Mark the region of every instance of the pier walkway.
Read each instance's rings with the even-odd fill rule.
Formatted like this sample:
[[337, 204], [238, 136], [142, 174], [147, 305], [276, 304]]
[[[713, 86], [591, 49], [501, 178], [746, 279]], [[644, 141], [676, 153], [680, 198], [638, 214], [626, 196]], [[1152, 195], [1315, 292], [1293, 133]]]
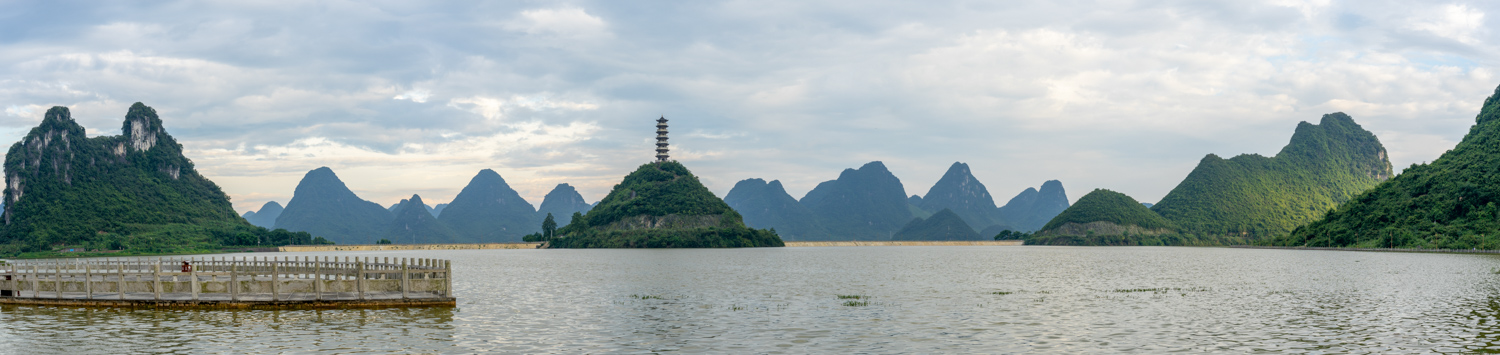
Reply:
[[247, 257], [243, 258], [131, 258], [27, 260], [0, 264], [0, 304], [197, 308], [320, 308], [415, 306], [452, 306], [456, 303], [452, 293], [451, 266], [449, 261], [436, 259], [323, 257]]

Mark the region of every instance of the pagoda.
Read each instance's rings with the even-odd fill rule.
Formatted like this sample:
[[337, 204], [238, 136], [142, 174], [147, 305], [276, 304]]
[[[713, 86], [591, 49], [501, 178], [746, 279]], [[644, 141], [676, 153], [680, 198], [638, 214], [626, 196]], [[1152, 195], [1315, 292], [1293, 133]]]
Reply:
[[668, 152], [668, 139], [667, 120], [663, 116], [657, 120], [657, 140], [656, 157], [658, 162], [667, 162], [669, 157]]

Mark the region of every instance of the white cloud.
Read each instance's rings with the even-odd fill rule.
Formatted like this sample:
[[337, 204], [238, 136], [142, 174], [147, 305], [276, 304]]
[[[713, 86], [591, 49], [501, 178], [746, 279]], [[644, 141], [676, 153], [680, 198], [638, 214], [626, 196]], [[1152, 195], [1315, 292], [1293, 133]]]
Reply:
[[422, 89], [412, 89], [392, 98], [395, 100], [407, 100], [418, 103], [425, 103], [432, 93], [428, 90]]
[[1428, 32], [1438, 36], [1455, 40], [1467, 44], [1478, 44], [1480, 39], [1476, 37], [1480, 31], [1484, 30], [1484, 12], [1462, 4], [1450, 4], [1435, 8], [1427, 9], [1415, 14], [1409, 27], [1411, 29]]
[[585, 39], [608, 37], [607, 25], [605, 21], [599, 17], [591, 15], [579, 8], [569, 7], [548, 9], [535, 9], [522, 11], [517, 19], [506, 24], [506, 28], [527, 33], [533, 35], [553, 36], [566, 38]]
[[592, 110], [598, 109], [598, 105], [590, 103], [548, 99], [544, 97], [514, 95], [508, 98], [500, 98], [481, 96], [476, 96], [450, 99], [447, 105], [454, 108], [470, 111], [491, 120], [501, 120], [506, 117], [506, 113], [517, 109], [540, 110], [558, 110], [569, 111]]

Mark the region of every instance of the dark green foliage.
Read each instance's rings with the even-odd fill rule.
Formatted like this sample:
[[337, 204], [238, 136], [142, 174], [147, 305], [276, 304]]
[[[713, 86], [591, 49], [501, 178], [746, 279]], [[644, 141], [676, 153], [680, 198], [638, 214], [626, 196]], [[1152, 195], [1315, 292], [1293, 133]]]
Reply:
[[831, 240], [888, 240], [891, 235], [914, 217], [902, 183], [880, 161], [865, 164], [858, 169], [845, 169], [836, 180], [826, 181], [818, 185], [799, 201], [817, 216], [820, 222], [831, 234]]
[[328, 167], [321, 167], [308, 172], [296, 187], [293, 197], [277, 220], [276, 227], [294, 231], [304, 231], [343, 244], [368, 244], [385, 235], [394, 216], [389, 210], [377, 204], [358, 198]]
[[273, 228], [277, 219], [284, 210], [283, 206], [274, 201], [269, 201], [262, 206], [258, 211], [247, 212], [246, 220], [253, 225], [269, 228]]
[[1093, 222], [1107, 222], [1122, 226], [1136, 226], [1148, 229], [1176, 229], [1174, 224], [1148, 209], [1129, 196], [1106, 189], [1096, 189], [1083, 197], [1076, 203], [1055, 217], [1042, 228], [1043, 233], [1068, 223], [1086, 224]]
[[676, 162], [646, 163], [627, 176], [596, 206], [584, 215], [584, 224], [593, 227], [602, 227], [629, 217], [642, 216], [665, 216], [671, 214], [687, 216], [719, 215], [734, 212], [731, 208], [700, 183], [684, 166]]
[[559, 218], [556, 222], [560, 225], [566, 225], [571, 222], [571, 215], [575, 212], [587, 212], [593, 207], [586, 202], [576, 189], [568, 184], [564, 183], [558, 185], [545, 196], [543, 201], [538, 208], [538, 214], [551, 214]]
[[556, 231], [558, 224], [556, 223], [552, 214], [548, 213], [545, 218], [542, 224], [542, 233], [543, 237], [550, 240], [552, 238], [556, 235]]
[[376, 241], [375, 244], [393, 244], [393, 242], [391, 240], [383, 238]]
[[1401, 174], [1331, 210], [1320, 220], [1296, 229], [1286, 236], [1272, 240], [1266, 244], [1286, 246], [1500, 249], [1500, 171], [1500, 120], [1500, 87], [1485, 101], [1475, 123], [1458, 145], [1428, 165], [1411, 165]]
[[1328, 210], [1392, 176], [1385, 150], [1376, 137], [1342, 113], [1325, 114], [1318, 126], [1301, 121], [1288, 144], [1273, 159], [1257, 155], [1241, 155], [1227, 160], [1208, 154], [1183, 181], [1150, 209], [1179, 225], [1183, 232], [1206, 236], [1232, 236], [1252, 240], [1283, 235], [1302, 225], [1321, 217]]
[[983, 238], [976, 232], [959, 216], [951, 210], [946, 208], [937, 212], [927, 219], [915, 218], [907, 224], [893, 236], [892, 240], [982, 240]]
[[1043, 183], [1040, 189], [1028, 188], [1010, 200], [1003, 206], [996, 210], [996, 222], [1014, 228], [1006, 228], [1021, 231], [1035, 231], [1040, 229], [1054, 217], [1070, 207], [1068, 198], [1061, 182], [1057, 180], [1050, 180]]
[[981, 230], [1000, 223], [993, 219], [997, 209], [993, 199], [986, 187], [973, 176], [968, 165], [960, 162], [955, 162], [940, 179], [916, 205], [924, 210], [935, 212], [943, 209], [947, 209], [958, 215], [967, 224], [977, 230]]
[[740, 215], [709, 191], [679, 162], [646, 163], [627, 176], [596, 206], [586, 214], [575, 214], [571, 223], [557, 231], [558, 237], [551, 239], [550, 247], [573, 248], [676, 248], [699, 247], [758, 247], [783, 246], [782, 241], [774, 232], [749, 228], [744, 225]]
[[786, 240], [826, 240], [831, 236], [817, 220], [813, 213], [787, 193], [781, 183], [775, 180], [768, 183], [762, 179], [755, 178], [739, 181], [724, 198], [725, 202], [744, 217], [744, 223], [749, 227], [763, 229], [774, 229]]
[[119, 255], [129, 255], [211, 251], [226, 246], [278, 242], [309, 244], [314, 239], [286, 235], [251, 225], [235, 213], [226, 194], [195, 170], [192, 162], [182, 155], [182, 147], [165, 131], [155, 110], [140, 103], [133, 104], [126, 115], [121, 135], [88, 138], [65, 107], [53, 107], [46, 113], [43, 121], [9, 149], [5, 161], [5, 226], [0, 231], [0, 254], [40, 256], [61, 248], [92, 250], [122, 250]]
[[1217, 246], [1243, 244], [1245, 239], [1223, 236], [1201, 236], [1185, 234], [1172, 233], [1153, 235], [1123, 233], [1121, 234], [1099, 235], [1094, 234], [1076, 235], [1051, 235], [1035, 234], [1023, 239], [1027, 245], [1057, 245], [1080, 246]]
[[996, 234], [993, 238], [995, 240], [1023, 240], [1028, 239], [1033, 235], [1029, 233], [1007, 230], [1003, 230]]
[[533, 206], [512, 189], [500, 175], [491, 169], [484, 169], [479, 172], [442, 212], [439, 219], [457, 233], [459, 239], [465, 242], [511, 242], [520, 241], [523, 235], [536, 231], [541, 220]]
[[410, 199], [402, 200], [396, 207], [393, 220], [385, 233], [386, 238], [396, 242], [418, 244], [426, 244], [457, 243], [457, 239], [453, 231], [433, 217], [419, 196], [414, 194]]

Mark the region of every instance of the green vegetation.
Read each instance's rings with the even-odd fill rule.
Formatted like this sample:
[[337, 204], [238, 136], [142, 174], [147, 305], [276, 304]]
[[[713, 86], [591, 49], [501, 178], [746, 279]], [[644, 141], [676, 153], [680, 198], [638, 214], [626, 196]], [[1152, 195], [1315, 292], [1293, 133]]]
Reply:
[[1008, 230], [1005, 230], [1000, 232], [993, 237], [994, 240], [1024, 240], [1028, 239], [1032, 237], [1031, 233], [1020, 232]]
[[1128, 226], [1132, 225], [1147, 229], [1175, 229], [1176, 225], [1141, 205], [1134, 199], [1124, 194], [1105, 189], [1097, 189], [1082, 197], [1076, 203], [1051, 220], [1042, 228], [1043, 232], [1055, 229], [1069, 223], [1084, 224], [1095, 222], [1107, 222], [1122, 226]]
[[214, 252], [226, 247], [267, 245], [272, 243], [305, 244], [324, 242], [304, 233], [271, 230], [250, 225], [233, 210], [228, 197], [216, 184], [197, 173], [191, 161], [182, 155], [182, 147], [163, 128], [155, 110], [137, 102], [129, 108], [120, 135], [89, 138], [64, 106], [48, 109], [43, 121], [9, 149], [5, 161], [5, 226], [0, 228], [0, 256], [34, 257], [65, 255], [94, 255], [106, 252], [116, 255], [168, 254]]
[[945, 208], [928, 218], [915, 218], [893, 236], [892, 240], [937, 241], [942, 240], [982, 240], [981, 236], [976, 232], [959, 216], [951, 210]]
[[1500, 249], [1500, 160], [1500, 87], [1485, 100], [1475, 123], [1461, 142], [1430, 164], [1410, 166], [1400, 175], [1327, 212], [1323, 219], [1296, 229], [1287, 235], [1264, 243], [1281, 246]]
[[646, 163], [627, 176], [595, 207], [586, 214], [575, 214], [570, 224], [556, 231], [557, 237], [551, 239], [550, 247], [571, 248], [651, 248], [758, 247], [783, 246], [781, 239], [771, 231], [747, 228], [743, 223], [740, 215], [708, 190], [683, 166], [678, 162]]
[[1320, 124], [1299, 123], [1289, 143], [1275, 157], [1269, 158], [1257, 155], [1241, 155], [1227, 160], [1208, 154], [1183, 181], [1151, 209], [1177, 225], [1179, 231], [1208, 238], [1231, 237], [1252, 241], [1283, 235], [1300, 226], [1320, 218], [1331, 208], [1375, 186], [1393, 174], [1385, 150], [1374, 134], [1365, 130], [1343, 113], [1323, 115]]
[[375, 244], [393, 244], [393, 242], [392, 241], [388, 239], [383, 238], [378, 240], [377, 240]]

